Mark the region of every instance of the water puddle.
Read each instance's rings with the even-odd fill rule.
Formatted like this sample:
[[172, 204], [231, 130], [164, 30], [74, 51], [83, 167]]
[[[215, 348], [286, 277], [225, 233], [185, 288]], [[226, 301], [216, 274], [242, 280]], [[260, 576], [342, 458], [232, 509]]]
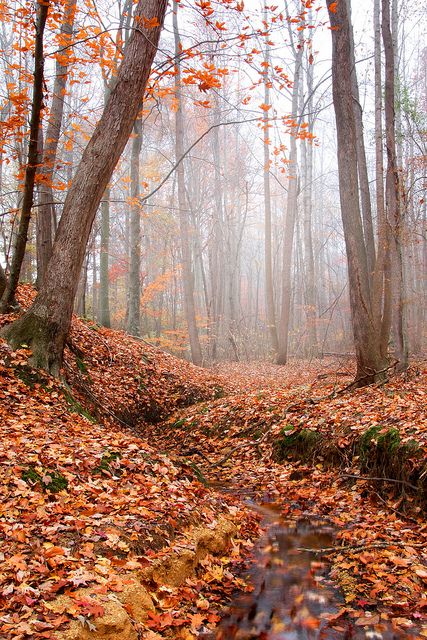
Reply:
[[334, 529], [326, 522], [304, 519], [293, 522], [283, 521], [272, 507], [250, 505], [261, 513], [266, 534], [256, 546], [254, 562], [247, 576], [249, 582], [253, 587], [253, 591], [237, 597], [215, 633], [208, 637], [217, 640], [339, 640], [388, 640], [417, 637], [394, 631], [384, 624], [357, 626], [339, 614], [345, 605], [339, 593], [329, 578], [329, 565], [321, 560], [312, 552], [302, 549], [317, 549], [334, 546]]

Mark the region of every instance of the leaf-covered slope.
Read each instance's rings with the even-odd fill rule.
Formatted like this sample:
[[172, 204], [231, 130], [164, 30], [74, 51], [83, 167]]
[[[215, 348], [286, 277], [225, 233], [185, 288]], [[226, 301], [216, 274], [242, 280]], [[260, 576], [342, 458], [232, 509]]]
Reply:
[[[138, 338], [132, 338], [123, 332], [106, 329], [90, 321], [74, 316], [64, 355], [64, 376], [70, 387], [70, 403], [81, 404], [90, 415], [132, 427], [145, 421], [152, 422], [160, 421], [175, 409], [203, 400], [213, 399], [223, 394], [224, 378], [171, 355]], [[30, 305], [35, 293], [30, 285], [22, 285], [18, 293], [18, 301], [24, 309]], [[0, 327], [11, 320], [13, 316], [0, 316]]]
[[[65, 384], [29, 366], [30, 351], [24, 347], [14, 352], [0, 339], [0, 592], [0, 638], [51, 638], [55, 630], [66, 629], [71, 619], [79, 620], [89, 628], [102, 614], [103, 606], [77, 594], [79, 588], [94, 590], [108, 598], [128, 587], [129, 577], [144, 571], [164, 555], [164, 548], [196, 526], [215, 528], [218, 517], [234, 517], [239, 511], [232, 498], [224, 498], [199, 483], [191, 466], [184, 462], [174, 465], [169, 458], [134, 435], [123, 423], [144, 422], [155, 405], [157, 420], [173, 409], [198, 399], [214, 397], [219, 383], [218, 378], [119, 333], [100, 329], [76, 319], [65, 358]], [[199, 617], [213, 625], [218, 617], [212, 609]], [[55, 605], [59, 594], [73, 594], [62, 608]], [[162, 608], [157, 606], [158, 622], [152, 623], [153, 628], [162, 624]], [[200, 586], [192, 594], [189, 602], [196, 601]], [[234, 590], [233, 575], [229, 574], [230, 591]], [[193, 624], [187, 615], [179, 624]]]

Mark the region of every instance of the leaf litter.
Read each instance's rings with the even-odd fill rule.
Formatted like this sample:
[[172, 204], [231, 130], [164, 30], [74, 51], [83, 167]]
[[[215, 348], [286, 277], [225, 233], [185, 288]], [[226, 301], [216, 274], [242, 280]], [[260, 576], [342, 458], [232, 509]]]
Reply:
[[[175, 547], [192, 549], [191, 532], [200, 525], [214, 530], [223, 515], [239, 526], [229, 549], [216, 556], [207, 553], [191, 576], [178, 586], [145, 584], [155, 605], [143, 621], [133, 623], [141, 639], [213, 637], [224, 608], [237, 590], [251, 592], [242, 572], [259, 532], [259, 517], [240, 499], [246, 497], [274, 507], [286, 521], [321, 518], [335, 528], [334, 541], [313, 554], [319, 563], [330, 563], [330, 577], [342, 593], [342, 607], [330, 617], [330, 624], [339, 629], [345, 617], [356, 628], [374, 629], [385, 622], [394, 629], [397, 637], [427, 637], [427, 583], [425, 499], [427, 432], [427, 391], [425, 362], [413, 366], [407, 377], [394, 377], [385, 386], [342, 391], [351, 380], [353, 362], [332, 360], [291, 363], [283, 368], [261, 363], [223, 364], [215, 370], [201, 370], [162, 352], [147, 343], [75, 318], [65, 359], [63, 383], [30, 368], [27, 347], [14, 352], [0, 341], [1, 493], [0, 522], [0, 636], [6, 638], [53, 638], [73, 620], [91, 630], [103, 616], [103, 604], [78, 594], [85, 589], [113, 596], [120, 592], [129, 575], [140, 574]], [[51, 604], [65, 593], [73, 601], [58, 612]], [[30, 303], [33, 291], [25, 286], [20, 293], [22, 306]], [[404, 459], [404, 473], [385, 456]], [[319, 436], [314, 445], [307, 446], [306, 430]]]

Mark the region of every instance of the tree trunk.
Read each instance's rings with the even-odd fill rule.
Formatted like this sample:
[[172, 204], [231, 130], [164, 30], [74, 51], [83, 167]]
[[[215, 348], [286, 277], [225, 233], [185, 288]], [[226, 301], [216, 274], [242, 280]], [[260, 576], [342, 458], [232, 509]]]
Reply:
[[[136, 10], [135, 27], [129, 40], [117, 75], [116, 82], [103, 113], [85, 150], [65, 202], [50, 261], [42, 287], [31, 308], [15, 322], [3, 330], [3, 334], [14, 348], [25, 342], [31, 346], [33, 354], [33, 363], [59, 376], [65, 340], [70, 326], [74, 299], [87, 244], [94, 218], [102, 196], [128, 139], [139, 111], [153, 60], [155, 55], [168, 0], [139, 0]], [[158, 26], [148, 29], [146, 25], [157, 18]]]
[[8, 280], [0, 302], [0, 312], [7, 312], [14, 303], [15, 296], [25, 252], [33, 203], [35, 179], [39, 157], [38, 156], [38, 141], [43, 101], [44, 62], [43, 45], [44, 31], [50, 4], [48, 0], [43, 3], [37, 3], [37, 15], [34, 60], [34, 75], [33, 92], [30, 127], [30, 137], [28, 149], [27, 165], [25, 173], [23, 199], [18, 231], [15, 242], [13, 256]]
[[[52, 185], [58, 144], [62, 125], [64, 106], [64, 98], [68, 76], [67, 51], [63, 51], [56, 61], [56, 70], [50, 112], [41, 161], [42, 165], [39, 170], [42, 180], [38, 186], [39, 200], [36, 218], [37, 246], [37, 287], [41, 286], [52, 251], [52, 228], [55, 215], [54, 195]], [[65, 6], [63, 21], [60, 34], [62, 47], [69, 42], [72, 34], [76, 7], [76, 0], [68, 0]]]
[[359, 180], [360, 200], [365, 243], [367, 256], [370, 285], [373, 277], [376, 256], [372, 216], [372, 208], [370, 194], [369, 180], [366, 157], [363, 121], [362, 117], [363, 113], [360, 101], [359, 89], [355, 62], [353, 30], [351, 22], [351, 7], [350, 0], [347, 0], [347, 6], [350, 24], [350, 35], [351, 39], [350, 44], [352, 89], [353, 104], [356, 132], [358, 175]]
[[[295, 136], [298, 131], [294, 131], [291, 135], [289, 161], [289, 175], [283, 246], [281, 315], [279, 329], [279, 348], [276, 362], [280, 365], [286, 364], [288, 357], [289, 326], [291, 303], [291, 279], [292, 257], [295, 223], [297, 211], [298, 189], [297, 144]], [[294, 79], [292, 101], [292, 119], [296, 121], [298, 106], [298, 99], [303, 48], [301, 37], [299, 47], [295, 52]]]
[[[191, 255], [189, 237], [188, 213], [186, 205], [184, 164], [182, 161], [177, 168], [178, 201], [182, 260], [182, 272], [184, 295], [184, 302], [189, 338], [192, 362], [197, 365], [202, 365], [202, 354], [199, 340], [194, 300], [193, 279], [191, 264]], [[175, 138], [175, 159], [176, 163], [184, 154], [184, 134], [183, 111], [181, 87], [181, 71], [180, 66], [181, 44], [178, 26], [178, 3], [173, 0], [173, 23], [175, 46], [175, 61], [176, 65], [175, 82], [175, 94], [178, 101], [178, 105], [175, 114], [176, 133]]]
[[386, 146], [387, 156], [386, 191], [386, 206], [387, 216], [390, 232], [391, 284], [393, 305], [392, 312], [392, 326], [395, 356], [399, 363], [399, 370], [405, 370], [408, 365], [408, 352], [404, 320], [403, 268], [402, 251], [403, 215], [401, 185], [401, 178], [397, 162], [395, 124], [395, 56], [390, 21], [390, 0], [382, 0], [382, 29], [385, 57], [385, 103]]
[[[332, 0], [327, 0], [332, 36], [332, 67], [333, 99], [336, 119], [341, 213], [345, 239], [347, 258], [351, 314], [357, 365], [355, 385], [360, 386], [385, 378], [384, 370], [386, 363], [380, 352], [380, 336], [374, 321], [371, 305], [368, 262], [359, 203], [356, 134], [356, 130], [352, 92], [350, 39], [350, 18], [346, 2], [333, 3]], [[334, 9], [329, 8], [334, 3]]]
[[1, 264], [0, 265], [0, 297], [1, 297], [5, 289], [7, 282], [5, 272]]
[[381, 342], [381, 351], [384, 356], [387, 352], [390, 326], [388, 319], [389, 315], [384, 314], [383, 301], [385, 297], [389, 298], [389, 292], [384, 279], [388, 243], [387, 238], [387, 227], [385, 215], [384, 184], [383, 132], [382, 121], [382, 81], [381, 48], [380, 0], [374, 0], [373, 15], [374, 39], [374, 62], [375, 84], [375, 181], [378, 245], [372, 287], [372, 303], [375, 326], [380, 327], [384, 326], [381, 330], [382, 335]]
[[[274, 354], [277, 354], [279, 345], [278, 340], [274, 299], [272, 256], [272, 239], [270, 177], [269, 130], [271, 126], [269, 124], [268, 111], [266, 111], [263, 123], [264, 151], [264, 214], [265, 218], [264, 243], [265, 274], [266, 300], [266, 313], [271, 345]], [[271, 107], [270, 100], [270, 80], [269, 75], [270, 55], [268, 42], [265, 46], [264, 65], [264, 104]], [[264, 9], [264, 19], [267, 29], [267, 13]]]
[[[305, 279], [305, 298], [308, 338], [308, 355], [310, 358], [318, 356], [318, 346], [316, 322], [316, 299], [315, 272], [312, 228], [313, 222], [313, 145], [310, 141], [303, 140], [302, 144], [305, 149], [305, 154], [304, 211], [303, 226], [304, 248], [304, 261], [306, 270]], [[309, 98], [307, 104], [309, 127], [309, 132], [313, 133], [315, 117], [313, 113], [313, 64], [309, 63], [307, 71], [307, 90]], [[309, 24], [311, 21], [311, 11], [308, 18]]]
[[101, 205], [101, 218], [100, 241], [100, 276], [99, 289], [99, 321], [101, 325], [109, 328], [111, 325], [109, 295], [109, 251], [110, 229], [110, 189], [108, 186], [103, 195], [103, 199]]
[[133, 133], [131, 157], [131, 203], [130, 236], [130, 258], [129, 281], [129, 292], [128, 331], [131, 335], [140, 336], [140, 309], [141, 287], [141, 206], [139, 201], [140, 185], [140, 156], [142, 144], [142, 121], [139, 117], [135, 123]]

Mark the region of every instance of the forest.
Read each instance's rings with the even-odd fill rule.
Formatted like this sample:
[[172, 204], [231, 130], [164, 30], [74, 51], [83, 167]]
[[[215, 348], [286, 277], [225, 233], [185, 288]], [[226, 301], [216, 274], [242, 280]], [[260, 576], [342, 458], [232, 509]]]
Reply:
[[0, 467], [0, 639], [123, 640], [306, 640], [427, 638], [427, 8], [413, 0], [285, 0], [276, 5], [254, 0], [0, 0]]

